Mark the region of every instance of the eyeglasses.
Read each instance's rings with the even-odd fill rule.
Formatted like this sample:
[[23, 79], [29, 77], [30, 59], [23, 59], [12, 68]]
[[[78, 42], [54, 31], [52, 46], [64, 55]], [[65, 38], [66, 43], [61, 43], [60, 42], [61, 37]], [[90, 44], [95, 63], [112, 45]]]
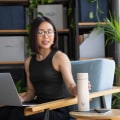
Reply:
[[36, 33], [40, 36], [44, 36], [46, 33], [48, 37], [49, 36], [50, 36], [54, 34], [54, 31], [53, 30], [43, 31], [45, 30], [40, 30]]

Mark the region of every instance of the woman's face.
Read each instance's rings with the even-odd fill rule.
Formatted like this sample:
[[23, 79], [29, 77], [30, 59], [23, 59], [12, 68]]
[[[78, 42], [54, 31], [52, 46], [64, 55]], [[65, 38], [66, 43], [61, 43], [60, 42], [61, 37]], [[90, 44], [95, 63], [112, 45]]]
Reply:
[[53, 45], [54, 39], [54, 31], [53, 27], [50, 23], [46, 22], [42, 22], [39, 26], [38, 28], [37, 37], [37, 41], [40, 48], [41, 49], [47, 49], [51, 48], [52, 43]]

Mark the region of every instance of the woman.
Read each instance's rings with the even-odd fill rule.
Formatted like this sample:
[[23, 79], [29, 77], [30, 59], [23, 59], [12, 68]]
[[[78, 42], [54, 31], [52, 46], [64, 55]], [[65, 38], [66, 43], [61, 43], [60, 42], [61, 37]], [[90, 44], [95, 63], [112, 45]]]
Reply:
[[[66, 54], [58, 50], [57, 45], [57, 38], [58, 38], [56, 29], [54, 25], [51, 20], [46, 17], [37, 17], [33, 22], [31, 27], [29, 39], [31, 49], [33, 53], [30, 57], [26, 59], [25, 64], [25, 68], [27, 79], [27, 91], [25, 95], [24, 96], [20, 96], [21, 101], [23, 102], [27, 102], [31, 101], [37, 96], [36, 100], [34, 101], [37, 103], [41, 103], [50, 101], [58, 99], [65, 98], [64, 91], [64, 82], [71, 96], [76, 96], [77, 94], [76, 85], [73, 79], [72, 73], [71, 70], [71, 64], [69, 59]], [[44, 113], [40, 113], [26, 117], [23, 112], [24, 108], [20, 107], [4, 107], [0, 109], [0, 119], [3, 120], [14, 120], [12, 119], [19, 120], [43, 120], [44, 116]], [[69, 120], [69, 112], [67, 107], [63, 108], [62, 108], [50, 111], [50, 115], [49, 119], [52, 120]]]
[[[64, 89], [64, 82], [66, 86], [66, 87], [72, 97], [77, 95], [77, 91], [75, 82], [74, 82], [71, 70], [71, 64], [69, 59], [66, 54], [58, 50], [57, 45], [57, 32], [55, 27], [51, 20], [46, 17], [37, 17], [33, 22], [31, 26], [30, 34], [29, 39], [31, 49], [33, 53], [31, 56], [26, 59], [25, 64], [25, 68], [27, 79], [27, 90], [25, 95], [24, 96], [20, 96], [21, 101], [23, 102], [27, 102], [31, 101], [36, 97], [35, 101], [33, 102], [38, 103], [42, 103], [59, 99], [64, 98], [65, 98]], [[28, 116], [24, 116], [24, 108], [22, 107], [14, 107], [10, 106], [12, 107], [4, 107], [0, 109], [0, 120], [43, 120], [44, 116], [44, 113], [39, 113], [34, 115]], [[68, 107], [64, 107], [59, 109], [51, 110], [49, 114], [49, 120], [69, 120], [69, 112]], [[90, 88], [90, 83], [88, 87]]]
[[[46, 17], [37, 17], [32, 24], [32, 26], [30, 32], [30, 45], [31, 49], [34, 54], [30, 57], [26, 59], [25, 63], [25, 67], [27, 78], [27, 85], [28, 89], [25, 96], [21, 98], [22, 102], [25, 102], [30, 101], [36, 96], [37, 96], [37, 100], [36, 98], [37, 103], [41, 103], [50, 101], [63, 98], [65, 97], [64, 92], [64, 82], [71, 96], [76, 96], [76, 85], [73, 79], [73, 77], [71, 71], [71, 65], [70, 61], [66, 55], [62, 52], [57, 49], [57, 32], [55, 27], [51, 20]], [[68, 110], [67, 107], [65, 108], [58, 109], [50, 112], [50, 120], [69, 120]], [[40, 114], [34, 116], [38, 116], [38, 119], [40, 120]], [[30, 119], [34, 119], [33, 116], [29, 116]], [[41, 119], [42, 120], [42, 116]]]
[[23, 97], [21, 97], [22, 102], [30, 101], [31, 100], [37, 95], [37, 101], [39, 98], [40, 102], [42, 100], [47, 102], [52, 100], [59, 99], [65, 97], [62, 90], [63, 90], [63, 87], [64, 81], [69, 92], [72, 96], [76, 96], [76, 85], [73, 79], [73, 77], [71, 71], [71, 65], [70, 61], [66, 55], [67, 54], [65, 54], [57, 49], [57, 33], [56, 29], [54, 25], [51, 20], [45, 17], [37, 17], [34, 21], [31, 28], [30, 33], [30, 45], [31, 49], [34, 54], [30, 57], [26, 59], [25, 63], [25, 67], [27, 78], [27, 85], [28, 89], [26, 95]]

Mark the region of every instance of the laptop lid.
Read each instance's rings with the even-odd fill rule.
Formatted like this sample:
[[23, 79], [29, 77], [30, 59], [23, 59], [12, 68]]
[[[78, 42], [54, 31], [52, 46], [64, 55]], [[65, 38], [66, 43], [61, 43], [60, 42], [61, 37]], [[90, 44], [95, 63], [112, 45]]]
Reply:
[[17, 90], [11, 75], [10, 73], [0, 73], [0, 105], [4, 105], [17, 106], [23, 106], [22, 102], [20, 100]]

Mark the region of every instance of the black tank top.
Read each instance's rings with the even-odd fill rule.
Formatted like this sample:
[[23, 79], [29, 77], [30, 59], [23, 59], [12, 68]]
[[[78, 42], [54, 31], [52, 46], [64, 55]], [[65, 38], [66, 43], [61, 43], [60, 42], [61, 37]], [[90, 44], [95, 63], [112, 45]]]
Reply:
[[64, 92], [64, 84], [62, 76], [60, 72], [56, 71], [53, 67], [52, 63], [52, 59], [54, 55], [57, 52], [55, 51], [51, 51], [49, 55], [48, 54], [47, 58], [42, 61], [37, 61], [36, 59], [36, 55], [32, 55], [32, 57], [30, 63], [29, 72], [30, 70], [30, 79], [34, 86], [36, 93], [37, 98], [41, 100], [41, 99], [47, 101], [49, 101], [57, 99], [64, 98], [65, 96], [63, 90]]

